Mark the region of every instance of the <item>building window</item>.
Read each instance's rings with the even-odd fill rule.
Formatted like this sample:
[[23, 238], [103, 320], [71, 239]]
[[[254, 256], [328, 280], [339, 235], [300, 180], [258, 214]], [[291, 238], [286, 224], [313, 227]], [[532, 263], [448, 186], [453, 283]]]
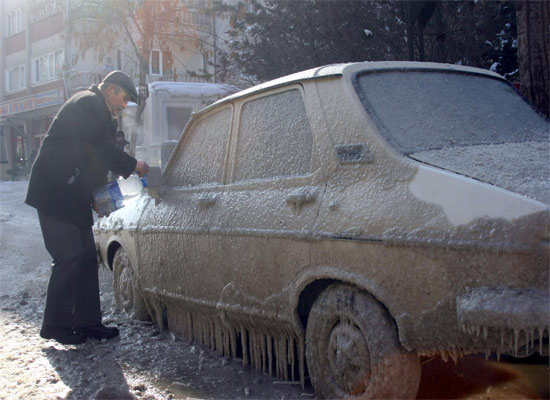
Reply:
[[169, 51], [164, 51], [152, 50], [150, 55], [149, 70], [150, 75], [167, 75], [172, 74], [172, 63], [173, 65], [172, 53]]
[[32, 0], [32, 4], [30, 16], [31, 16], [31, 22], [34, 23], [46, 18], [57, 13], [62, 11], [62, 0]]
[[150, 74], [156, 75], [160, 75], [160, 62], [161, 52], [153, 50], [151, 53], [150, 72]]
[[195, 11], [189, 11], [185, 10], [182, 17], [184, 25], [192, 25], [206, 27], [210, 27], [210, 17], [203, 12]]
[[25, 65], [21, 65], [7, 70], [6, 78], [7, 82], [7, 86], [8, 92], [11, 92], [23, 89], [26, 87], [25, 80]]
[[64, 59], [63, 49], [53, 53], [47, 54], [34, 59], [33, 67], [34, 71], [33, 76], [34, 83], [46, 82], [50, 80], [57, 79], [61, 76]]
[[21, 8], [18, 8], [7, 14], [7, 36], [11, 36], [23, 31], [23, 13]]

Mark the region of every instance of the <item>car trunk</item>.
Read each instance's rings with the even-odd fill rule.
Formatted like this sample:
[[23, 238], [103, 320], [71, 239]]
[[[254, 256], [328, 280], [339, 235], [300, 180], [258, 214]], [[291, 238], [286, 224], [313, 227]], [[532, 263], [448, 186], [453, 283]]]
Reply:
[[512, 143], [446, 147], [442, 149], [421, 152], [410, 154], [411, 158], [431, 165], [489, 183], [550, 205], [550, 164], [549, 159], [550, 147], [548, 142], [523, 142], [521, 143]]

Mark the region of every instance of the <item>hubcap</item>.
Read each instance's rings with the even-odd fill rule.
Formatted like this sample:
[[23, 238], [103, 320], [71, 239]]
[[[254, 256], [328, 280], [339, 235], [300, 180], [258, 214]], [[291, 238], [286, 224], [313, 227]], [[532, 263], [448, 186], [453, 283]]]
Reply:
[[331, 371], [331, 376], [342, 390], [348, 394], [357, 394], [365, 391], [365, 382], [367, 382], [370, 374], [370, 356], [366, 341], [360, 329], [348, 319], [342, 318], [333, 328], [330, 335], [328, 349], [328, 360]]

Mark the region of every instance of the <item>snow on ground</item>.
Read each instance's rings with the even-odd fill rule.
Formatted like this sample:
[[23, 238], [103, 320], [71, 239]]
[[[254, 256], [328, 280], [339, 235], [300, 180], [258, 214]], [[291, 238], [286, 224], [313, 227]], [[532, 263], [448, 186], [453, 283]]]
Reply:
[[230, 398], [301, 399], [314, 397], [311, 387], [303, 391], [299, 385], [278, 381], [246, 366], [239, 360], [231, 360], [221, 357], [206, 347], [189, 344], [168, 332], [160, 332], [151, 324], [129, 320], [125, 314], [115, 309], [111, 274], [104, 269], [100, 270], [101, 296], [104, 322], [120, 326], [121, 337], [108, 341], [90, 340], [81, 346], [64, 346], [54, 341], [41, 339], [39, 333], [49, 272], [50, 257], [44, 248], [36, 211], [23, 203], [27, 181], [15, 182], [0, 182], [0, 335], [2, 342], [0, 349], [0, 399], [32, 399], [39, 400], [62, 399], [185, 399], [189, 398], [216, 399]]

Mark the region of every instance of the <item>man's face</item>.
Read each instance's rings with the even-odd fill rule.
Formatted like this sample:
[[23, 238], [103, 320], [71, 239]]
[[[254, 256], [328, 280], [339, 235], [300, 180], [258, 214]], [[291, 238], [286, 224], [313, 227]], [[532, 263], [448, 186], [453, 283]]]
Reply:
[[117, 116], [120, 112], [127, 108], [127, 104], [129, 100], [129, 96], [124, 89], [121, 88], [114, 85], [111, 85], [107, 91], [106, 96], [106, 101], [110, 109], [113, 116]]

